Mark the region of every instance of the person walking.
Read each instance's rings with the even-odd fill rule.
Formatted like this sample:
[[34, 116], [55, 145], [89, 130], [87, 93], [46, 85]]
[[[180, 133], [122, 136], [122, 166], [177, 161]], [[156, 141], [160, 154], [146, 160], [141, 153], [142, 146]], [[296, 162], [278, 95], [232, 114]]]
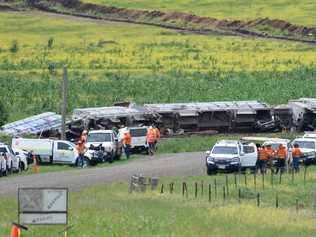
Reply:
[[300, 149], [298, 144], [294, 144], [294, 147], [292, 151], [292, 155], [293, 159], [292, 162], [293, 168], [295, 172], [299, 172], [299, 166], [300, 158], [302, 157], [302, 153]]
[[155, 132], [152, 126], [150, 126], [147, 132], [146, 140], [148, 145], [148, 149], [149, 155], [154, 155], [155, 149], [155, 143], [156, 137]]
[[76, 148], [78, 152], [78, 157], [77, 159], [78, 163], [77, 163], [80, 168], [84, 168], [84, 155], [87, 150], [85, 143], [81, 140], [79, 140], [77, 145]]
[[123, 136], [122, 141], [124, 149], [125, 154], [127, 159], [129, 159], [131, 151], [131, 147], [132, 139], [130, 132], [128, 131], [129, 130], [125, 131]]
[[283, 173], [285, 169], [285, 164], [287, 156], [287, 151], [286, 147], [281, 144], [280, 144], [276, 153], [277, 159], [277, 165], [276, 172], [277, 174], [280, 170], [280, 172]]
[[265, 146], [261, 146], [260, 148], [259, 146], [258, 153], [258, 164], [260, 171], [261, 174], [264, 174], [266, 171], [266, 167], [268, 159], [268, 154], [265, 148]]

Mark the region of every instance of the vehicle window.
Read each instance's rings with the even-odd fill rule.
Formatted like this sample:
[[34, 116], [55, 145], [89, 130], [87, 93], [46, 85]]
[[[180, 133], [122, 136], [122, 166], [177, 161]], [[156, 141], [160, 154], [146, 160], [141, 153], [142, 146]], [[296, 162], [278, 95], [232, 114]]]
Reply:
[[311, 141], [296, 141], [292, 144], [295, 145], [293, 144], [298, 144], [300, 148], [311, 149], [315, 149], [315, 143]]
[[243, 146], [244, 153], [254, 153], [255, 151], [255, 147], [253, 146]]
[[238, 150], [237, 147], [233, 147], [219, 146], [215, 146], [212, 152], [212, 154], [238, 154]]
[[71, 146], [65, 143], [59, 142], [58, 141], [57, 149], [60, 150], [69, 150], [69, 149]]
[[277, 143], [272, 143], [268, 145], [271, 145], [271, 148], [274, 150], [278, 150], [279, 144]]
[[131, 129], [130, 132], [131, 136], [134, 137], [143, 137], [147, 135], [147, 129], [145, 128], [141, 129]]
[[0, 153], [7, 153], [7, 151], [5, 147], [0, 147]]
[[93, 134], [88, 134], [87, 142], [111, 142], [112, 140], [112, 133], [91, 133]]

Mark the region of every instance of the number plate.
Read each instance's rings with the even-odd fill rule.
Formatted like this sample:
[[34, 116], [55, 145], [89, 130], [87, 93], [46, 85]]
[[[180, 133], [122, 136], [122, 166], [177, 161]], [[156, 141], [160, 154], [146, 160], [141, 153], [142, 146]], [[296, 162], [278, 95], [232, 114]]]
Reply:
[[218, 165], [218, 168], [221, 169], [225, 169], [227, 167], [224, 165]]

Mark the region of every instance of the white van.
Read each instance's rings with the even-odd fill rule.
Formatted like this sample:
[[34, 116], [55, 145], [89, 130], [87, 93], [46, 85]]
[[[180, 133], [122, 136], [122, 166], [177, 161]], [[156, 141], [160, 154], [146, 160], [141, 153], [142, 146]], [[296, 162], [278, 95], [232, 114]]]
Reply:
[[122, 140], [125, 131], [129, 130], [132, 138], [131, 149], [134, 151], [144, 152], [148, 152], [147, 135], [148, 127], [146, 126], [142, 126], [140, 127], [126, 127], [119, 130], [119, 139]]
[[207, 174], [211, 174], [216, 172], [219, 170], [240, 171], [239, 170], [243, 171], [249, 168], [254, 170], [256, 166], [257, 156], [257, 149], [255, 144], [250, 142], [245, 142], [243, 143], [239, 141], [235, 140], [220, 140], [215, 144], [211, 150], [206, 152], [207, 156], [206, 158]]
[[304, 158], [302, 160], [306, 165], [312, 164], [316, 162], [316, 139], [312, 138], [297, 138], [292, 141], [292, 146], [294, 146], [294, 144], [298, 144], [300, 149], [303, 154]]
[[[15, 138], [11, 140], [13, 149], [18, 149], [27, 151], [32, 153], [38, 157], [40, 162], [43, 163], [66, 164], [77, 164], [78, 153], [74, 144], [70, 142], [62, 140], [42, 139], [33, 139], [19, 138]], [[84, 161], [87, 165], [94, 161], [92, 161], [90, 155], [86, 153]]]

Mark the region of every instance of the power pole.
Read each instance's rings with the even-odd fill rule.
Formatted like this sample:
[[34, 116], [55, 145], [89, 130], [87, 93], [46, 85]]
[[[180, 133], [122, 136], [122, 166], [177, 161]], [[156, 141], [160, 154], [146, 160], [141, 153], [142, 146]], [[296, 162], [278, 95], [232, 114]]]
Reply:
[[62, 106], [61, 104], [62, 110], [62, 116], [61, 133], [61, 139], [64, 140], [66, 139], [66, 116], [67, 112], [68, 96], [68, 79], [67, 66], [64, 66], [63, 71], [63, 76], [62, 93]]

